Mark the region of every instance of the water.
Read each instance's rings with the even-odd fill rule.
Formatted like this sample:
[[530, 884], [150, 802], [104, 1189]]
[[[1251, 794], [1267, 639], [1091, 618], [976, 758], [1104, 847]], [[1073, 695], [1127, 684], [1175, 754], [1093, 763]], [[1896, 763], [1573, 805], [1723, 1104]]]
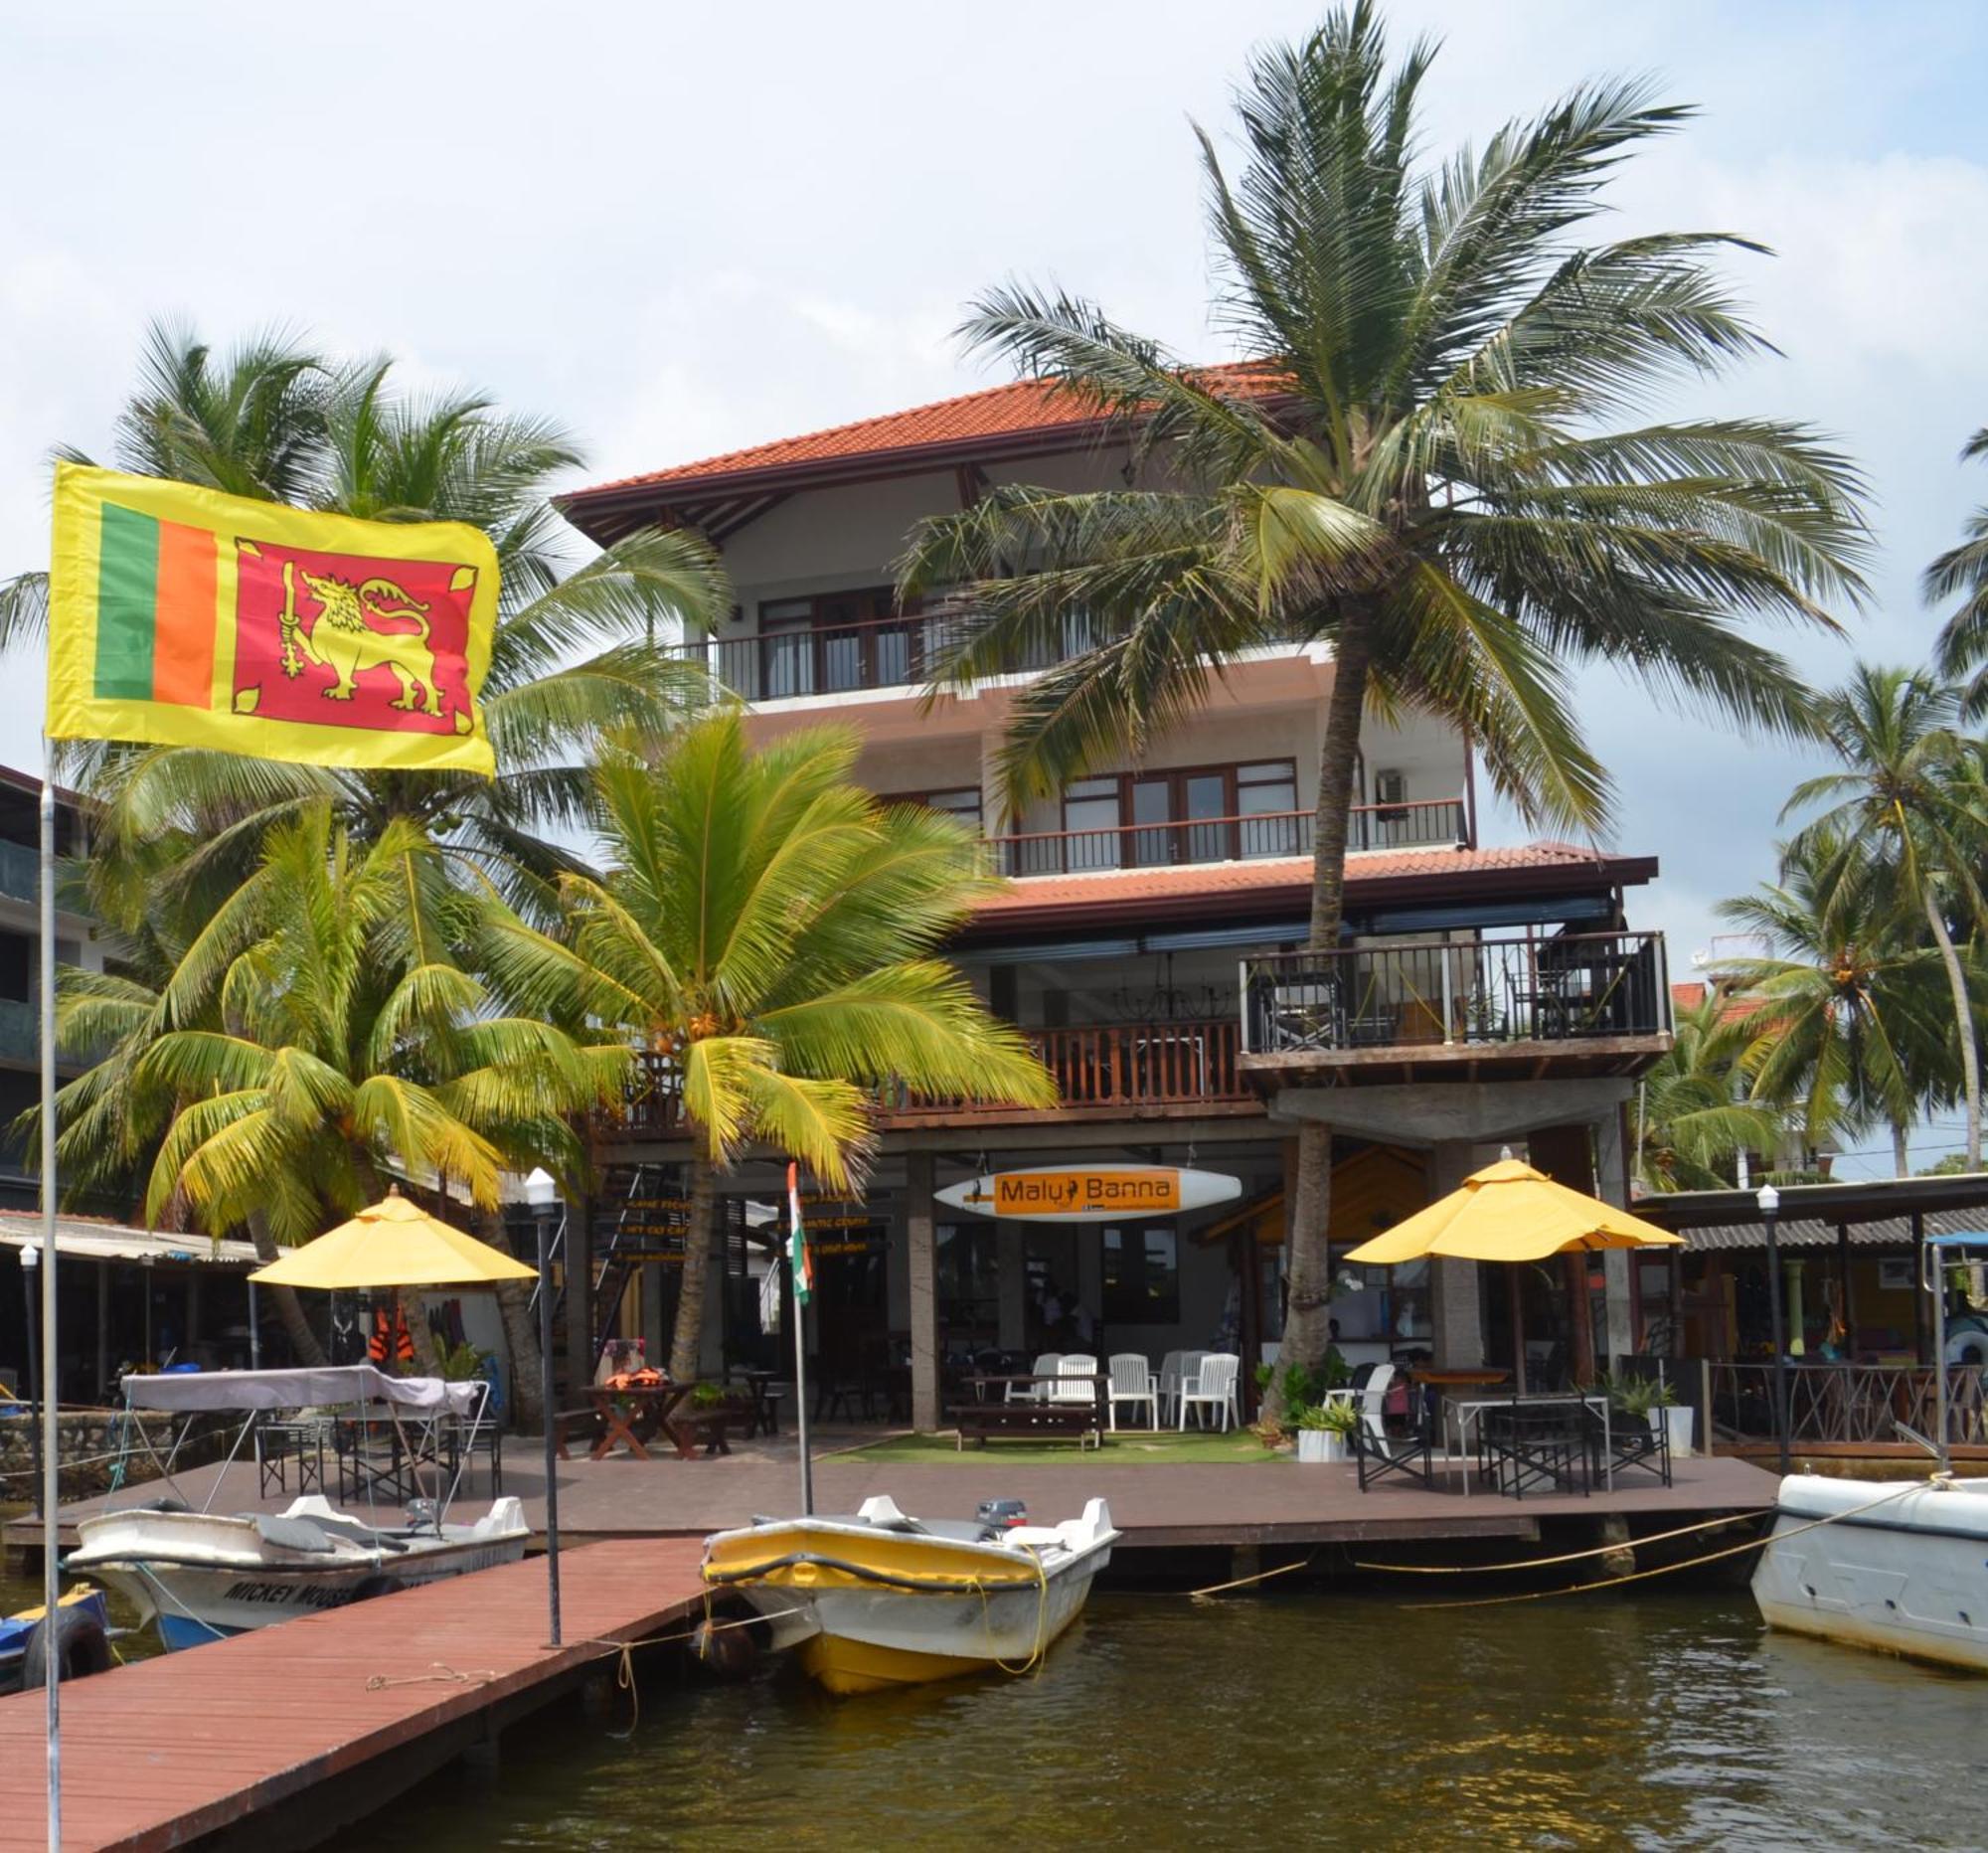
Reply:
[[[0, 1616], [42, 1604], [44, 1592], [42, 1563], [38, 1555], [26, 1570], [19, 1569], [17, 1556], [11, 1552], [0, 1558]], [[154, 1630], [137, 1631], [137, 1610], [114, 1591], [106, 1591], [107, 1605], [112, 1627], [133, 1630], [113, 1640], [113, 1654], [123, 1662], [147, 1657], [163, 1650]], [[0, 1523], [27, 1512], [30, 1507], [0, 1503]], [[75, 1579], [63, 1578], [63, 1588], [71, 1588]]]
[[612, 1719], [549, 1718], [508, 1736], [496, 1775], [439, 1777], [367, 1825], [368, 1847], [433, 1853], [510, 1848], [1184, 1846], [1692, 1848], [1988, 1847], [1988, 1819], [1972, 1786], [1988, 1724], [1988, 1684], [1765, 1632], [1742, 1592], [1569, 1600], [1489, 1609], [1410, 1613], [1383, 1595], [1282, 1596], [1206, 1604], [1152, 1595], [1099, 1595], [1042, 1672], [851, 1700], [827, 1699], [786, 1666], [746, 1684], [677, 1686], [651, 1678], [635, 1733], [624, 1741], [626, 1695]]

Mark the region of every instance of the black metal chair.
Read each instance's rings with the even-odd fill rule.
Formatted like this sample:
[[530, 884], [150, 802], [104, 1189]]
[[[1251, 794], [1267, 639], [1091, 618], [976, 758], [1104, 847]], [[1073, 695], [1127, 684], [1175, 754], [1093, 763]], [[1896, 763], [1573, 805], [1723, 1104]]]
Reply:
[[1479, 1470], [1499, 1492], [1521, 1500], [1530, 1493], [1579, 1492], [1585, 1497], [1592, 1489], [1592, 1465], [1586, 1410], [1575, 1404], [1530, 1407], [1515, 1401], [1510, 1407], [1484, 1410], [1479, 1427]]
[[1373, 1484], [1395, 1473], [1428, 1488], [1433, 1486], [1433, 1467], [1430, 1425], [1424, 1412], [1418, 1410], [1410, 1431], [1405, 1435], [1391, 1435], [1379, 1425], [1365, 1418], [1353, 1432], [1357, 1481], [1363, 1494]]
[[1597, 1477], [1633, 1470], [1645, 1470], [1667, 1487], [1673, 1484], [1668, 1422], [1660, 1420], [1654, 1424], [1647, 1418], [1614, 1411], [1605, 1429], [1599, 1412], [1588, 1408], [1582, 1412], [1587, 1419], [1590, 1474]]

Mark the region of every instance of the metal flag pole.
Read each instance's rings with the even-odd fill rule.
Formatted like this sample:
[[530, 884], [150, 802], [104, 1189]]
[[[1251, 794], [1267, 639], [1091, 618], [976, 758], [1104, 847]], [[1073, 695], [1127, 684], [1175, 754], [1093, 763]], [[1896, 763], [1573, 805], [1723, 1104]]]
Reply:
[[[525, 1179], [526, 1196], [535, 1218], [537, 1239], [539, 1327], [544, 1467], [547, 1586], [550, 1644], [555, 1647], [563, 1645], [557, 1465], [559, 1427], [555, 1413], [551, 1255], [553, 1211], [557, 1198], [557, 1182], [540, 1166]], [[578, 1316], [577, 1296], [568, 1290], [568, 1319]]]
[[796, 1167], [789, 1165], [787, 1262], [793, 1311], [796, 1412], [796, 1428], [799, 1457], [802, 1516], [812, 1516], [813, 1503], [805, 1348], [805, 1307], [809, 1295], [805, 1284], [803, 1247], [805, 1236], [799, 1212]]
[[55, 1009], [56, 984], [55, 876], [56, 811], [51, 743], [45, 734], [43, 776], [39, 812], [40, 992], [42, 1258], [42, 1362], [44, 1610], [47, 1772], [47, 1826], [49, 1853], [61, 1853], [61, 1812], [59, 1601], [59, 1382]]

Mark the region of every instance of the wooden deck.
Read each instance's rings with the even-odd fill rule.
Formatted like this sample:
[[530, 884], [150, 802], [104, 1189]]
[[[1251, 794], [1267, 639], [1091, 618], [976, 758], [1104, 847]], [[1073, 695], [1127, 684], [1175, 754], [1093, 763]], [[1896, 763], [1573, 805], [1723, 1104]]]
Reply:
[[[222, 1833], [222, 1844], [268, 1847], [301, 1841], [285, 1814], [321, 1838], [384, 1804], [400, 1788], [569, 1686], [616, 1643], [667, 1630], [703, 1607], [695, 1544], [654, 1536], [643, 1541], [597, 1542], [563, 1557], [564, 1649], [547, 1648], [546, 1577], [541, 1559], [487, 1571], [128, 1666], [63, 1689], [64, 1847], [155, 1850]], [[46, 1841], [43, 1694], [0, 1698], [0, 1849], [42, 1848]]]
[[[1074, 1515], [1087, 1497], [1104, 1496], [1124, 1537], [1121, 1549], [1357, 1543], [1379, 1540], [1537, 1536], [1541, 1519], [1626, 1516], [1640, 1529], [1771, 1505], [1774, 1477], [1742, 1459], [1698, 1456], [1676, 1463], [1670, 1489], [1644, 1474], [1627, 1475], [1613, 1491], [1513, 1500], [1480, 1490], [1466, 1495], [1440, 1476], [1433, 1491], [1395, 1481], [1361, 1494], [1351, 1465], [1300, 1466], [1288, 1457], [1223, 1464], [1112, 1461], [1110, 1448], [1052, 1464], [1012, 1462], [997, 1442], [941, 1462], [909, 1464], [844, 1453], [816, 1460], [815, 1509], [850, 1513], [871, 1494], [888, 1493], [909, 1513], [966, 1517], [983, 1497], [1020, 1497], [1043, 1522]], [[653, 1536], [694, 1538], [798, 1506], [797, 1474], [789, 1442], [718, 1458], [637, 1460], [621, 1455], [559, 1464], [562, 1533], [568, 1538]], [[179, 1474], [180, 1495], [196, 1505], [209, 1502], [223, 1512], [281, 1510], [285, 1498], [258, 1499], [252, 1463]], [[542, 1463], [515, 1449], [506, 1459], [504, 1490], [520, 1497], [535, 1529], [543, 1523]], [[7, 1526], [6, 1543], [13, 1550], [39, 1546], [40, 1527], [23, 1518]], [[481, 1475], [457, 1497], [457, 1516], [471, 1515], [489, 1495]], [[67, 1544], [76, 1519], [104, 1502], [86, 1501], [63, 1508]]]

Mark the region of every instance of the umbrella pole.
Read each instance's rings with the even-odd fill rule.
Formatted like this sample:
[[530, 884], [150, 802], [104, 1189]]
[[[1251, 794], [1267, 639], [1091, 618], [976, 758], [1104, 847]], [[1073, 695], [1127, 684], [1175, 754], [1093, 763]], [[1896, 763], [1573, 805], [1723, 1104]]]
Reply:
[[1509, 1308], [1515, 1359], [1515, 1394], [1523, 1396], [1527, 1391], [1527, 1381], [1521, 1270], [1516, 1264], [1507, 1267]]

